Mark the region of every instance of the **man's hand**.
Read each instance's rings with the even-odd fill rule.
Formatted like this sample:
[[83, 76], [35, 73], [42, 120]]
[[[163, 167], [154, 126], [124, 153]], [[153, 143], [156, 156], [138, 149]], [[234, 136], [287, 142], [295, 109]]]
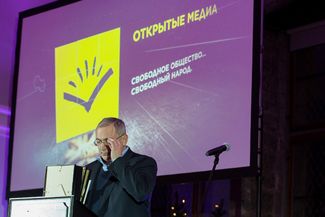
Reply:
[[108, 144], [111, 150], [111, 160], [113, 161], [119, 157], [122, 156], [122, 153], [125, 147], [117, 140], [116, 140], [109, 138], [108, 139]]

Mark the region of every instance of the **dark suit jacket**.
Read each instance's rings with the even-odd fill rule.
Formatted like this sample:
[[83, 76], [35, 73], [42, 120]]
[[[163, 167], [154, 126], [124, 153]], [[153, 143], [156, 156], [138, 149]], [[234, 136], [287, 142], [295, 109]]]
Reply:
[[[150, 217], [150, 204], [151, 194], [154, 188], [157, 171], [157, 164], [153, 158], [135, 153], [129, 149], [123, 157], [119, 157], [109, 165], [109, 170], [110, 174], [103, 191], [100, 194], [100, 199], [96, 203], [97, 208], [100, 207], [100, 210], [96, 214], [100, 217]], [[85, 205], [91, 210], [96, 199], [94, 197], [96, 189], [95, 188], [98, 175], [102, 169], [101, 163], [97, 161], [97, 160], [85, 166], [92, 171], [90, 176], [91, 184]]]

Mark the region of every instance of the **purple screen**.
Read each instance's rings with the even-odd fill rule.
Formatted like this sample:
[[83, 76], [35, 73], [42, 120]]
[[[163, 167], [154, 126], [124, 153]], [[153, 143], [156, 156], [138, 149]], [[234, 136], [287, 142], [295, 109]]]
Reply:
[[[107, 114], [114, 114], [125, 121], [129, 138], [128, 145], [133, 151], [151, 156], [156, 159], [158, 166], [158, 175], [184, 174], [211, 170], [213, 158], [204, 156], [206, 151], [227, 142], [231, 145], [231, 149], [221, 155], [218, 169], [230, 169], [250, 166], [251, 130], [252, 59], [253, 51], [253, 0], [214, 0], [188, 2], [167, 0], [163, 1], [128, 1], [86, 0], [24, 18], [22, 28], [13, 146], [11, 191], [39, 188], [43, 188], [45, 169], [46, 165], [78, 164], [84, 165], [94, 160], [97, 155], [97, 150], [93, 143], [95, 125]], [[67, 46], [119, 28], [116, 43], [103, 40], [97, 43], [96, 58], [85, 58], [84, 65], [76, 66], [73, 74], [63, 71], [58, 72], [63, 63], [72, 64], [78, 56], [88, 54], [83, 50]], [[101, 86], [89, 86], [90, 93], [96, 93], [86, 104], [70, 96], [57, 93], [61, 77], [72, 76], [69, 83], [71, 90], [92, 76], [96, 79], [102, 78]], [[111, 51], [116, 53], [113, 71], [103, 70], [100, 75], [99, 62], [107, 63], [106, 59]], [[81, 116], [73, 121], [69, 120], [74, 107], [82, 112], [89, 112], [96, 107], [101, 107], [102, 116], [100, 112], [89, 116]], [[71, 105], [62, 109], [63, 121], [58, 127], [58, 101]], [[68, 129], [71, 124], [76, 129], [88, 125], [79, 133]], [[97, 96], [105, 99], [100, 106], [95, 104]], [[58, 140], [58, 134], [61, 129], [63, 137]], [[105, 81], [105, 75], [112, 77]], [[116, 91], [109, 95], [112, 88]], [[63, 57], [59, 61], [57, 55]], [[58, 54], [60, 47], [62, 52]]]

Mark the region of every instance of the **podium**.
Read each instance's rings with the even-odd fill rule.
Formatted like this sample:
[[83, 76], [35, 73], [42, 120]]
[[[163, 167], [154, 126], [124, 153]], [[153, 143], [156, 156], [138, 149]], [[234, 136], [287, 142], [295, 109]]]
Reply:
[[74, 199], [74, 196], [64, 196], [62, 197], [33, 197], [17, 198], [13, 198], [9, 199], [8, 210], [8, 217], [96, 217], [96, 215], [94, 214], [78, 201]]
[[82, 168], [75, 165], [66, 165], [64, 166], [47, 166], [45, 176], [44, 194], [40, 197], [33, 197], [11, 198], [9, 199], [8, 210], [8, 217], [97, 217], [92, 212], [83, 205], [86, 200], [88, 189], [91, 182], [89, 179], [89, 172], [86, 168]]

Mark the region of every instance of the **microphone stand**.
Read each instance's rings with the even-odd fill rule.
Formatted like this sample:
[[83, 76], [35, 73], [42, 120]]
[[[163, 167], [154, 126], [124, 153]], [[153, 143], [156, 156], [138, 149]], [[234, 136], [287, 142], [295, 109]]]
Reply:
[[215, 157], [213, 167], [210, 173], [209, 178], [206, 185], [205, 190], [203, 197], [203, 202], [201, 208], [201, 212], [204, 216], [204, 207], [206, 199], [207, 193], [209, 189], [212, 179], [214, 173], [217, 165], [219, 162], [219, 157], [220, 153], [218, 153], [213, 156]]

